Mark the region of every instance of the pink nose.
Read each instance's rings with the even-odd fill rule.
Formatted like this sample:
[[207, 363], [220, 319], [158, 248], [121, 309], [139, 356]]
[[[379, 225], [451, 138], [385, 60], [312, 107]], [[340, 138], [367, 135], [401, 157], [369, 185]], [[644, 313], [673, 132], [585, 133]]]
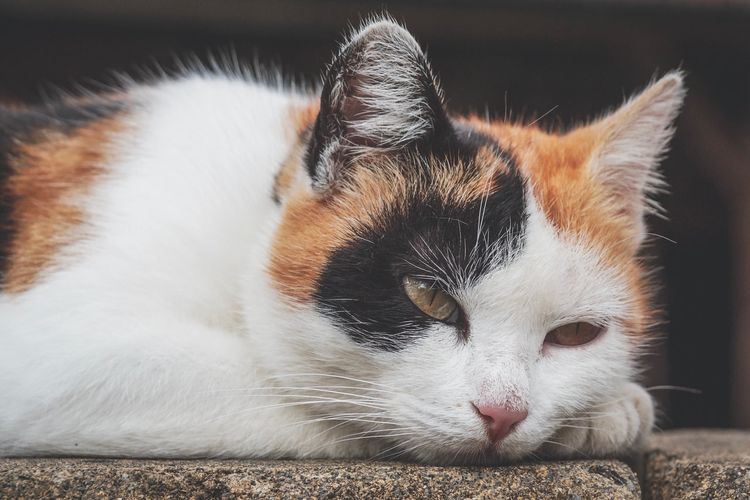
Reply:
[[477, 405], [472, 403], [475, 410], [485, 423], [490, 441], [495, 443], [506, 437], [515, 427], [518, 424], [526, 418], [529, 413], [525, 410], [515, 410], [499, 405]]

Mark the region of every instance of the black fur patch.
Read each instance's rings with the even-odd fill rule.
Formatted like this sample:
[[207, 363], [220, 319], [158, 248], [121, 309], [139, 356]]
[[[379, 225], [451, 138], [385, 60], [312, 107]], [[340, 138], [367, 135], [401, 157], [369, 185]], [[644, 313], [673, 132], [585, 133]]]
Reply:
[[34, 143], [36, 134], [41, 130], [52, 130], [68, 133], [93, 121], [110, 116], [124, 107], [123, 103], [108, 101], [99, 101], [76, 106], [62, 103], [19, 110], [13, 110], [0, 107], [0, 290], [7, 270], [10, 248], [15, 232], [12, 216], [13, 207], [15, 201], [8, 189], [8, 181], [13, 174], [13, 160], [16, 154], [16, 145], [20, 143]]
[[[356, 342], [375, 348], [390, 351], [398, 350], [424, 334], [425, 328], [437, 321], [421, 313], [408, 298], [402, 288], [402, 280], [405, 275], [431, 276], [448, 292], [474, 282], [496, 266], [504, 262], [523, 245], [526, 221], [526, 206], [524, 182], [510, 156], [502, 153], [501, 157], [509, 165], [508, 173], [499, 174], [496, 180], [497, 189], [489, 196], [468, 206], [450, 205], [434, 194], [416, 195], [406, 202], [407, 210], [403, 213], [396, 211], [385, 215], [378, 227], [368, 228], [347, 246], [334, 252], [319, 280], [315, 299], [319, 309], [334, 320]], [[455, 161], [455, 152], [460, 156], [488, 145], [489, 138], [462, 129], [454, 136], [455, 144], [442, 146]], [[470, 318], [462, 318], [457, 326], [457, 338], [468, 334]]]

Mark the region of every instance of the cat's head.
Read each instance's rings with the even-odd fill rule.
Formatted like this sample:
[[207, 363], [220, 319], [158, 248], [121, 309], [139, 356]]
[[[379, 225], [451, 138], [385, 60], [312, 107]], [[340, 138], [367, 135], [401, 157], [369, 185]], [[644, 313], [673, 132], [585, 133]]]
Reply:
[[645, 234], [644, 217], [654, 206], [649, 197], [661, 183], [655, 167], [665, 151], [684, 92], [680, 73], [669, 73], [612, 113], [566, 133], [547, 133], [537, 127], [449, 116], [441, 91], [420, 47], [408, 32], [390, 20], [370, 23], [348, 40], [327, 70], [319, 106], [300, 115], [300, 147], [277, 177], [276, 193], [283, 212], [270, 248], [267, 274], [286, 333], [268, 341], [278, 370], [309, 390], [311, 414], [350, 422], [360, 433], [351, 438], [421, 460], [443, 462], [471, 460], [476, 457], [510, 459], [529, 455], [555, 434], [565, 420], [614, 397], [635, 371], [635, 359], [652, 320], [645, 271], [637, 255]]

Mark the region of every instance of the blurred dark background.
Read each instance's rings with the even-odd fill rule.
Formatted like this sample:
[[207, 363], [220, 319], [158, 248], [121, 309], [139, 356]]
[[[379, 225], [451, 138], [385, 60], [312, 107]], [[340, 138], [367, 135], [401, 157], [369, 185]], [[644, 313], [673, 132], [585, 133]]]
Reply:
[[[665, 285], [659, 297], [666, 313], [662, 342], [653, 349], [647, 379], [665, 414], [661, 427], [708, 426], [750, 426], [750, 3], [743, 1], [660, 0], [548, 1], [417, 1], [372, 4], [358, 1], [148, 0], [0, 0], [0, 102], [36, 102], [57, 92], [111, 80], [111, 69], [138, 74], [138, 68], [160, 66], [173, 69], [175, 56], [236, 53], [240, 60], [278, 65], [288, 76], [315, 82], [346, 27], [370, 13], [387, 11], [408, 26], [426, 48], [455, 112], [475, 111], [540, 121], [550, 127], [561, 127], [598, 115], [667, 70], [680, 67], [687, 72], [688, 97], [668, 159], [662, 164], [672, 191], [661, 198], [670, 220], [651, 220], [652, 240], [645, 253], [661, 267], [659, 278]], [[657, 388], [664, 385], [692, 388], [700, 393]]]

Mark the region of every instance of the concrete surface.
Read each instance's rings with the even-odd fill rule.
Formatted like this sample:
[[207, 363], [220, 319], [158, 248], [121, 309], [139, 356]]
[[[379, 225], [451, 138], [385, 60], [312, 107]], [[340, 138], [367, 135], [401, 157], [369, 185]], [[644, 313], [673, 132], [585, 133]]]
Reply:
[[691, 430], [672, 431], [655, 435], [652, 439], [648, 450], [644, 457], [644, 497], [655, 500], [668, 499], [750, 499], [750, 431], [726, 430]]
[[[505, 498], [582, 500], [587, 499], [636, 499], [641, 495], [638, 478], [625, 463], [615, 460], [588, 460], [533, 463], [500, 467], [438, 467], [404, 463], [355, 461], [153, 460], [67, 458], [0, 459], [0, 498], [347, 498]], [[651, 499], [750, 499], [750, 431], [704, 430], [680, 430], [653, 436], [639, 466], [644, 497]]]
[[179, 461], [72, 459], [0, 459], [0, 498], [261, 498], [470, 498], [579, 499], [632, 499], [641, 497], [637, 479], [630, 468], [618, 461], [576, 461], [487, 468], [457, 467], [434, 467], [400, 463], [301, 461]]

